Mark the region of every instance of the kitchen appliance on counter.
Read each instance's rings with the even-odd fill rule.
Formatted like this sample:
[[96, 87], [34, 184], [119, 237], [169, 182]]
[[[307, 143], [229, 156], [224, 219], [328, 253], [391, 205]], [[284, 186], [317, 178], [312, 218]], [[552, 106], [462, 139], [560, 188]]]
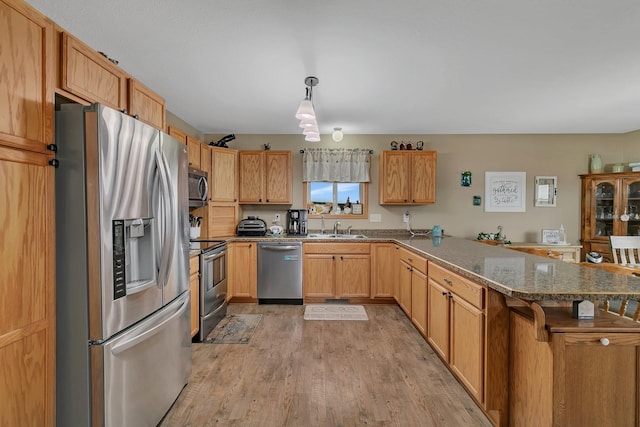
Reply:
[[226, 300], [227, 294], [227, 245], [225, 241], [217, 240], [190, 240], [190, 246], [191, 250], [199, 250], [199, 269], [200, 273], [199, 286], [199, 341], [204, 341], [209, 334], [227, 313], [227, 304]]
[[208, 181], [207, 172], [192, 168], [188, 168], [188, 176], [189, 206], [190, 208], [207, 206], [208, 200]]
[[290, 235], [307, 236], [307, 210], [301, 209], [288, 209], [286, 218], [287, 230], [287, 234]]
[[60, 166], [56, 169], [56, 383], [57, 425], [142, 426], [157, 425], [188, 382], [191, 370], [190, 304], [188, 260], [189, 243], [187, 153], [185, 145], [156, 129], [120, 112], [98, 104], [87, 106], [67, 104], [56, 112], [56, 156]]
[[257, 294], [259, 304], [294, 304], [299, 305], [303, 304], [302, 285], [302, 242], [257, 242], [258, 252], [257, 256], [258, 272]]
[[253, 216], [249, 216], [245, 219], [242, 219], [239, 223], [237, 227], [237, 232], [238, 236], [263, 236], [266, 234], [267, 230], [266, 222], [258, 217]]

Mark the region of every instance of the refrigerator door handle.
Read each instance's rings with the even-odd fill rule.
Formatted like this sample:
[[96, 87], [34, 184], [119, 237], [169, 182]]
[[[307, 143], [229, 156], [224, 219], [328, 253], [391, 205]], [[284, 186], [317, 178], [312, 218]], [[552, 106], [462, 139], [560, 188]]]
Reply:
[[154, 286], [157, 282], [154, 280], [149, 280], [147, 281], [140, 281], [130, 282], [126, 287], [126, 291], [127, 295], [135, 294], [143, 291]]
[[184, 300], [181, 305], [177, 308], [175, 312], [170, 315], [158, 324], [155, 325], [145, 331], [126, 341], [118, 345], [114, 346], [111, 352], [113, 355], [117, 355], [123, 352], [145, 340], [149, 339], [152, 336], [161, 331], [165, 324], [180, 316], [189, 306], [190, 300], [187, 295], [183, 296]]
[[156, 164], [160, 173], [163, 195], [163, 205], [160, 209], [164, 209], [163, 216], [164, 220], [162, 226], [161, 239], [168, 236], [168, 240], [160, 243], [162, 248], [162, 255], [160, 263], [161, 269], [158, 280], [160, 287], [166, 286], [169, 270], [172, 260], [173, 251], [171, 249], [175, 243], [175, 226], [173, 217], [171, 214], [171, 209], [174, 197], [168, 179], [166, 160], [159, 149], [156, 152]]

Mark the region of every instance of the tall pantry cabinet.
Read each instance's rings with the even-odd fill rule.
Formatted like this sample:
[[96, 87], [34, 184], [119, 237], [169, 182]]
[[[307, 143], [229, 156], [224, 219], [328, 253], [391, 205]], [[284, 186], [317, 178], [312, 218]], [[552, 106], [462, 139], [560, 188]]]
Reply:
[[54, 31], [52, 22], [21, 0], [0, 0], [0, 112], [0, 257], [2, 264], [0, 271], [0, 406], [0, 425], [55, 426], [55, 275], [54, 168], [48, 163], [55, 157], [46, 147], [53, 142], [53, 75], [47, 71], [54, 68]]

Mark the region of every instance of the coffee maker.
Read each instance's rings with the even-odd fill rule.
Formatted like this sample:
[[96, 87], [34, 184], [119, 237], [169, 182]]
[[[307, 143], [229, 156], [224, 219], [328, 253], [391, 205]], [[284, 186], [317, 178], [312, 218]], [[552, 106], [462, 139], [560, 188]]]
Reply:
[[287, 212], [286, 222], [287, 226], [287, 230], [286, 231], [288, 235], [299, 235], [303, 236], [307, 235], [307, 211], [303, 209], [289, 209]]

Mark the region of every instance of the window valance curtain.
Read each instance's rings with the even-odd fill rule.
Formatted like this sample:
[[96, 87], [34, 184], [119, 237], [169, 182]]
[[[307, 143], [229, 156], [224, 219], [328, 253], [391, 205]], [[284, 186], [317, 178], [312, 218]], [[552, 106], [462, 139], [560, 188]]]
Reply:
[[316, 182], [320, 181], [329, 182], [370, 182], [370, 171], [371, 155], [369, 149], [342, 149], [315, 148], [313, 149], [305, 149], [303, 155], [303, 182]]

